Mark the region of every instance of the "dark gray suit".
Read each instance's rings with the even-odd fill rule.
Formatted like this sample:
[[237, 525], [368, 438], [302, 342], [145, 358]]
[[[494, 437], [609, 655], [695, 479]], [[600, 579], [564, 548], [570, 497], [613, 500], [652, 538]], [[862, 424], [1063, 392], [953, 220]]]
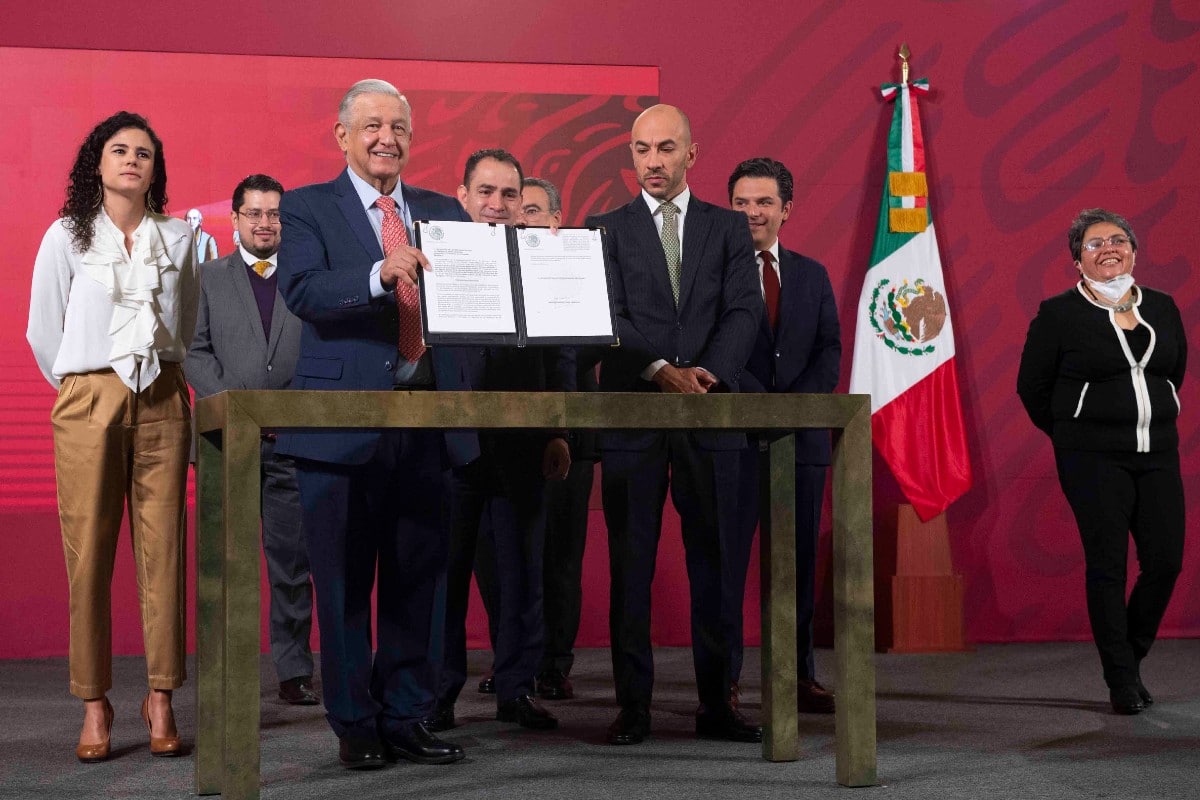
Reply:
[[[276, 291], [269, 336], [265, 335], [246, 265], [239, 251], [200, 266], [201, 292], [195, 335], [185, 361], [185, 375], [199, 398], [231, 389], [287, 389], [292, 381], [299, 351], [300, 324]], [[274, 454], [274, 437], [264, 437], [261, 446], [261, 507], [264, 546], [270, 586], [270, 634], [272, 655], [280, 681], [313, 674], [313, 659], [309, 643], [312, 617], [312, 590], [294, 464], [290, 457]]]
[[[691, 630], [698, 692], [702, 703], [712, 711], [727, 705], [730, 681], [729, 649], [721, 622], [722, 568], [726, 522], [733, 518], [739, 449], [746, 447], [744, 434], [658, 431], [626, 432], [601, 433], [603, 506], [609, 533], [610, 568], [612, 576], [610, 622], [617, 699], [622, 708], [645, 711], [650, 704], [653, 679], [650, 627], [651, 586], [668, 483], [681, 519], [691, 597]], [[691, 198], [684, 220], [679, 304], [672, 297], [664, 251], [650, 208], [640, 194], [629, 204], [586, 222], [605, 226], [620, 347], [604, 352], [600, 376], [601, 391], [658, 392], [658, 385], [641, 377], [644, 369], [660, 358], [678, 367], [701, 366], [721, 381], [712, 391], [736, 391], [758, 330], [762, 309], [751, 237], [744, 215]]]

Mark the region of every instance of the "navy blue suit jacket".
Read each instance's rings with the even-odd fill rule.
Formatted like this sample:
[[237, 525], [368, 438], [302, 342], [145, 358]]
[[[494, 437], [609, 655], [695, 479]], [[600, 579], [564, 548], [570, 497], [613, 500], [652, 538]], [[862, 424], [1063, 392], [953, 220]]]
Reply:
[[[705, 369], [722, 381], [715, 391], [737, 391], [764, 310], [757, 282], [755, 255], [745, 215], [709, 204], [692, 195], [687, 209], [682, 246], [682, 269], [678, 309], [673, 300], [664, 252], [650, 209], [640, 194], [627, 205], [588, 219], [587, 226], [605, 226], [619, 346], [603, 354], [599, 390], [609, 392], [658, 392], [657, 385], [640, 377], [644, 369], [659, 358], [677, 366], [697, 366]], [[651, 446], [660, 433], [652, 432], [610, 432], [601, 434], [601, 449], [641, 450]], [[709, 449], [738, 449], [746, 443], [744, 435], [703, 433], [696, 436], [696, 442]]]
[[[300, 354], [291, 388], [311, 390], [391, 390], [398, 361], [398, 312], [393, 293], [373, 299], [368, 279], [373, 265], [385, 255], [346, 170], [332, 181], [298, 188], [284, 193], [280, 208], [283, 226], [279, 263], [279, 289], [288, 307], [302, 322]], [[360, 464], [371, 458], [381, 434], [379, 430], [282, 432], [275, 452], [329, 463]], [[402, 193], [413, 220], [470, 220], [458, 202], [449, 196], [403, 184]], [[433, 358], [437, 388], [452, 390], [472, 388], [464, 383], [464, 369], [454, 348], [434, 348]], [[446, 435], [451, 459], [462, 464], [478, 455], [477, 438], [472, 434]]]
[[[830, 393], [838, 384], [841, 354], [840, 327], [834, 295], [826, 269], [819, 262], [780, 247], [781, 288], [777, 331], [772, 333], [764, 313], [754, 346], [741, 381], [743, 392], [812, 393]], [[828, 430], [809, 430], [796, 432], [796, 464], [826, 465], [830, 463], [830, 439]]]

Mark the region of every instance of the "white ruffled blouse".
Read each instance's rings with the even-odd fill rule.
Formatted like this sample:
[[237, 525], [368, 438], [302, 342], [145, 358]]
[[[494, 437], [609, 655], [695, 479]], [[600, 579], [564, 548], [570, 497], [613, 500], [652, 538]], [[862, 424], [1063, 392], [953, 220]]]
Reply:
[[147, 388], [160, 373], [162, 361], [183, 361], [195, 327], [199, 288], [191, 247], [192, 231], [184, 220], [147, 214], [134, 233], [132, 254], [125, 249], [123, 234], [101, 209], [96, 219], [92, 247], [84, 253], [76, 251], [61, 218], [51, 225], [42, 242], [34, 266], [27, 337], [43, 375], [56, 389], [66, 375], [112, 368], [126, 385], [137, 392]]

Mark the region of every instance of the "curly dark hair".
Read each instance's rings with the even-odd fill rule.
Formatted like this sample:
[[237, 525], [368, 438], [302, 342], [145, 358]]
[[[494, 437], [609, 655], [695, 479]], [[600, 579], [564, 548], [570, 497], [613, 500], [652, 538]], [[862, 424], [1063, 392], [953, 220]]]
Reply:
[[167, 204], [167, 177], [162, 142], [144, 117], [127, 111], [120, 111], [101, 122], [92, 130], [81, 145], [69, 175], [65, 202], [59, 213], [72, 237], [73, 243], [80, 252], [85, 251], [92, 245], [93, 223], [103, 201], [103, 190], [98, 171], [104, 144], [121, 130], [129, 128], [140, 129], [148, 135], [154, 147], [153, 179], [146, 198], [147, 210], [162, 214]]

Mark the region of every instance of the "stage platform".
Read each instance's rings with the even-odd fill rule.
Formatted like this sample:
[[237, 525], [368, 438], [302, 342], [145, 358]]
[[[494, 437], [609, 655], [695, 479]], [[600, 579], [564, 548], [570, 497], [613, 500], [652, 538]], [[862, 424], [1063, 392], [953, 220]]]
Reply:
[[[1194, 796], [1200, 756], [1200, 640], [1160, 641], [1143, 667], [1143, 679], [1158, 702], [1139, 717], [1113, 715], [1091, 643], [980, 645], [974, 652], [943, 655], [877, 655], [879, 787], [846, 790], [835, 783], [833, 717], [801, 715], [801, 760], [788, 763], [766, 763], [758, 746], [699, 741], [692, 734], [696, 704], [689, 649], [656, 649], [657, 675], [652, 738], [640, 746], [618, 748], [604, 744], [604, 732], [615, 715], [608, 650], [582, 650], [574, 672], [576, 699], [547, 704], [561, 719], [559, 731], [536, 733], [494, 721], [494, 700], [474, 690], [491, 654], [471, 652], [472, 676], [457, 709], [460, 727], [444, 735], [466, 747], [467, 760], [444, 768], [403, 763], [370, 773], [344, 772], [337, 764], [336, 743], [319, 708], [292, 708], [275, 699], [276, 682], [268, 657], [262, 659], [262, 798], [372, 800], [376, 798], [615, 800], [694, 798], [795, 799], [876, 797], [900, 800], [938, 798], [1177, 798]], [[113, 758], [99, 765], [80, 765], [73, 754], [81, 717], [79, 702], [68, 694], [65, 658], [0, 661], [0, 798], [192, 798], [194, 759], [152, 759], [138, 710], [144, 690], [143, 659], [124, 656], [115, 663]], [[759, 712], [758, 650], [748, 650], [742, 698], [748, 716]], [[181, 733], [189, 746], [194, 736], [194, 683], [178, 691], [175, 708]], [[832, 650], [817, 651], [819, 676], [832, 675]]]

